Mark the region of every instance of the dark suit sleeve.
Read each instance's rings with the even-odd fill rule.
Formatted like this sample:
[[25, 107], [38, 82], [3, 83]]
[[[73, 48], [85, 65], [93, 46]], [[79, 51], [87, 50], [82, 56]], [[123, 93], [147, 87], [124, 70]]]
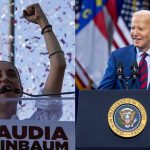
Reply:
[[115, 89], [116, 85], [116, 63], [114, 54], [113, 52], [110, 56], [109, 60], [108, 61], [108, 66], [106, 70], [103, 78], [101, 82], [100, 83], [99, 87], [97, 88], [101, 90], [102, 89]]

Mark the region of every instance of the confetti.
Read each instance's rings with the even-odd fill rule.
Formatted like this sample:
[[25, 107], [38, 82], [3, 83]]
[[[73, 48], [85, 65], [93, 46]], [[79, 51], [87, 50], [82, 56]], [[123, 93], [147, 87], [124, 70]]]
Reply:
[[41, 52], [40, 55], [47, 55], [49, 53], [47, 52]]
[[68, 62], [70, 63], [72, 59], [72, 53], [67, 53], [68, 57], [69, 57]]
[[42, 38], [36, 36], [32, 38], [38, 39], [40, 39]]
[[28, 69], [30, 73], [32, 72], [32, 68], [29, 67]]
[[64, 44], [66, 43], [64, 40], [64, 39], [59, 40]]
[[[9, 43], [8, 37], [12, 42], [14, 37], [15, 45], [15, 64], [18, 69], [21, 78], [22, 84], [24, 91], [30, 93], [37, 94], [44, 85], [47, 77], [50, 70], [50, 62], [48, 57], [48, 53], [44, 39], [44, 37], [41, 33], [41, 28], [36, 24], [30, 23], [26, 21], [22, 14], [22, 10], [26, 8], [26, 6], [30, 5], [33, 1], [29, 0], [23, 1], [25, 0], [19, 0], [15, 2], [15, 19], [11, 22], [15, 27], [15, 36], [8, 36], [9, 23], [9, 16], [13, 16], [13, 14], [9, 14], [8, 3], [10, 1], [0, 1], [1, 10], [0, 11], [0, 25], [1, 23], [0, 32], [0, 59], [4, 60], [8, 60], [8, 51], [7, 51]], [[68, 64], [65, 73], [62, 92], [65, 91], [74, 91], [74, 85], [75, 87], [74, 78], [71, 76], [74, 75], [75, 69], [74, 70], [75, 63], [74, 59], [75, 49], [74, 36], [73, 38], [74, 32], [74, 13], [73, 6], [75, 0], [64, 0], [62, 4], [62, 0], [54, 0], [56, 1], [48, 0], [39, 0], [39, 2], [46, 13], [50, 24], [52, 24], [54, 31], [63, 51], [65, 52], [66, 61]], [[35, 111], [34, 102], [23, 102], [23, 106], [19, 108], [18, 113], [20, 119], [22, 119], [30, 117], [29, 114], [31, 114]], [[65, 115], [62, 116], [62, 120], [68, 120], [75, 119], [70, 115], [72, 114], [69, 109], [71, 106], [67, 103], [63, 102], [63, 110]], [[28, 114], [26, 112], [27, 109], [30, 113]]]
[[42, 82], [39, 87], [43, 87], [44, 83]]
[[26, 48], [31, 50], [33, 48], [30, 46], [26, 45]]

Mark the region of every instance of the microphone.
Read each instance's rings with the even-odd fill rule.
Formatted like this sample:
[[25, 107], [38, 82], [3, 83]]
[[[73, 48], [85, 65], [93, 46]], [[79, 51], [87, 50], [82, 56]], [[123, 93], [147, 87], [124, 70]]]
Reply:
[[19, 94], [23, 92], [22, 90], [16, 88], [12, 91], [15, 93]]
[[121, 61], [119, 61], [117, 65], [117, 71], [116, 72], [119, 80], [121, 80], [123, 77], [123, 66]]
[[137, 62], [134, 62], [131, 67], [132, 73], [132, 78], [135, 80], [137, 78], [138, 74], [138, 67]]
[[13, 90], [11, 87], [7, 86], [3, 86], [0, 90], [0, 94], [7, 93], [8, 92], [10, 92], [19, 93], [17, 94], [21, 93], [21, 90], [16, 88]]
[[131, 77], [133, 79], [131, 84], [131, 88], [132, 88], [135, 82], [138, 75], [138, 66], [137, 62], [134, 62], [130, 68], [132, 70]]
[[13, 91], [12, 88], [9, 87], [9, 86], [5, 86], [0, 89], [0, 94], [8, 92], [12, 92]]
[[119, 80], [123, 89], [125, 89], [125, 87], [123, 81], [124, 77], [123, 66], [121, 61], [118, 61], [117, 66], [117, 68], [116, 73]]

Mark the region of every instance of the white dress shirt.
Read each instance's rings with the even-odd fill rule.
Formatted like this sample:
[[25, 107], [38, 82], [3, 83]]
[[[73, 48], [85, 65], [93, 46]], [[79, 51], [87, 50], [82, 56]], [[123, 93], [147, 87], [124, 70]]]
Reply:
[[[148, 85], [147, 83], [147, 89], [148, 89], [150, 81], [150, 48], [146, 53], [148, 54], [145, 59], [147, 63], [148, 71], [148, 83], [147, 81]], [[137, 53], [136, 58], [138, 65], [139, 66], [140, 61], [142, 57], [142, 54], [145, 52], [141, 52], [137, 47], [136, 49]]]
[[[38, 120], [53, 121], [57, 121], [61, 118], [62, 114], [62, 100], [36, 100], [35, 105], [35, 106], [37, 109], [30, 118], [24, 120]], [[19, 117], [17, 115], [13, 115], [11, 118], [11, 119], [18, 120], [19, 120]], [[40, 90], [39, 94], [43, 94], [43, 90], [44, 89]]]

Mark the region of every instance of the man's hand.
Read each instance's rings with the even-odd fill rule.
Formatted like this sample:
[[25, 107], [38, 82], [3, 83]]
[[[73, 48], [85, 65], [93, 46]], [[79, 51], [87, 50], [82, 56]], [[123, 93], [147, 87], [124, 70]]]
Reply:
[[48, 21], [42, 9], [38, 3], [34, 4], [33, 4], [29, 6], [25, 9], [23, 11], [23, 17], [30, 22], [37, 24], [39, 24], [41, 27], [42, 28], [47, 25], [48, 25]]

